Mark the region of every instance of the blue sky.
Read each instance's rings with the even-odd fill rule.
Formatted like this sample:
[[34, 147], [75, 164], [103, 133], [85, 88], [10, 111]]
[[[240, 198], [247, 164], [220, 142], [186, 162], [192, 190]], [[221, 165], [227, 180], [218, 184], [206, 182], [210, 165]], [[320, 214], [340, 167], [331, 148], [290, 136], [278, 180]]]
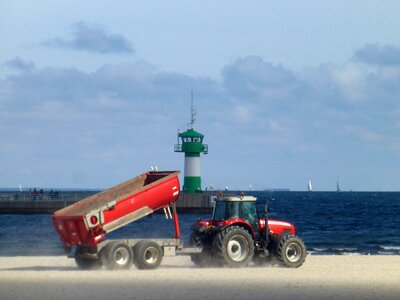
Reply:
[[0, 186], [105, 188], [137, 175], [156, 165], [161, 169], [183, 169], [183, 155], [173, 152], [177, 130], [189, 121], [190, 92], [193, 88], [197, 117], [195, 128], [204, 134], [210, 153], [202, 158], [203, 187], [210, 185], [240, 189], [286, 188], [305, 191], [308, 180], [312, 180], [315, 190], [335, 190], [337, 178], [344, 190], [365, 190], [400, 191], [400, 42], [398, 37], [400, 1], [116, 1], [36, 1], [0, 1], [0, 139]]

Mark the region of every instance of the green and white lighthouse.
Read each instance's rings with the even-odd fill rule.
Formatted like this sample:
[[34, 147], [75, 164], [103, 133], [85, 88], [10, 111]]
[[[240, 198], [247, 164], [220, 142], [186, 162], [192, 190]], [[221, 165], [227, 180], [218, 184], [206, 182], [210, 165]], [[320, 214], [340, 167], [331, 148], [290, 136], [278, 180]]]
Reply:
[[184, 178], [183, 193], [190, 193], [201, 192], [201, 184], [200, 161], [200, 153], [208, 154], [208, 145], [203, 143], [204, 135], [194, 130], [193, 127], [195, 119], [194, 117], [196, 113], [193, 109], [193, 102], [192, 100], [191, 118], [191, 122], [188, 129], [180, 134], [178, 130], [178, 144], [175, 144], [175, 152], [181, 152], [185, 153], [184, 172]]

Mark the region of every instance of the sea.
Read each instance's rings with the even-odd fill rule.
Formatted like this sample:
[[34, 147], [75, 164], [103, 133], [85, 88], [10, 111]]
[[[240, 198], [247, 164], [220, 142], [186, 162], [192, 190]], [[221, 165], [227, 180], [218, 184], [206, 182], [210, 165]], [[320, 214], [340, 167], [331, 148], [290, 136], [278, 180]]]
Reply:
[[[307, 251], [312, 255], [400, 255], [400, 192], [304, 192], [282, 191], [253, 191], [246, 194], [256, 196], [260, 214], [264, 211], [265, 203], [269, 208], [269, 218], [287, 221], [295, 225], [298, 236], [302, 238], [306, 246]], [[64, 255], [61, 243], [52, 223], [50, 214], [33, 215], [22, 215], [2, 214], [0, 218], [0, 256], [33, 256]], [[153, 214], [108, 234], [105, 238], [114, 239], [137, 238], [171, 238], [174, 234], [173, 221], [165, 218], [164, 214]], [[179, 214], [179, 220], [183, 241], [188, 240], [191, 232], [191, 225], [199, 219], [210, 219], [212, 214]]]

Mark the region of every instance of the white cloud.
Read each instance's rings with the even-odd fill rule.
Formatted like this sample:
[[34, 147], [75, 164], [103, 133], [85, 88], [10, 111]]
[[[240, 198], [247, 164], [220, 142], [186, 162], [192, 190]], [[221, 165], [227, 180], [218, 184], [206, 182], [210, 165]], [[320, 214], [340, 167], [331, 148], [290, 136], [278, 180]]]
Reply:
[[[181, 166], [182, 158], [173, 152], [177, 127], [189, 121], [190, 89], [194, 90], [197, 119], [195, 127], [205, 135], [211, 152], [206, 158], [211, 165], [228, 165], [242, 170], [253, 164], [264, 166], [268, 169], [274, 161], [288, 161], [286, 167], [277, 166], [270, 172], [297, 172], [313, 164], [327, 167], [327, 160], [335, 161], [337, 153], [341, 154], [344, 164], [351, 165], [347, 149], [350, 136], [352, 148], [374, 149], [379, 145], [381, 154], [395, 151], [398, 113], [400, 109], [397, 71], [386, 66], [368, 70], [354, 61], [340, 66], [326, 65], [295, 73], [279, 65], [270, 64], [259, 57], [244, 57], [224, 67], [222, 83], [205, 77], [199, 78], [176, 72], [166, 72], [145, 61], [140, 60], [133, 63], [105, 65], [93, 72], [64, 68], [38, 68], [0, 79], [0, 130], [2, 141], [7, 147], [0, 148], [0, 165], [3, 171], [15, 168], [13, 178], [24, 178], [27, 182], [32, 179], [31, 170], [36, 170], [35, 180], [42, 180], [43, 185], [80, 185], [70, 176], [84, 169], [85, 179], [82, 187], [108, 186], [110, 178], [118, 182], [123, 176], [140, 171], [152, 164], [174, 168]], [[208, 170], [208, 176], [222, 177], [223, 170]], [[235, 149], [239, 143], [238, 152], [226, 155], [227, 149]], [[0, 179], [8, 185], [9, 177], [4, 175]]]
[[226, 66], [223, 70], [224, 85], [227, 91], [234, 96], [240, 99], [245, 97], [267, 101], [285, 100], [290, 96], [296, 87], [297, 82], [297, 78], [290, 70], [286, 69], [281, 65], [273, 65], [264, 61], [261, 57], [255, 56], [248, 56], [248, 57], [237, 59], [233, 64]]
[[4, 63], [3, 66], [7, 67], [14, 70], [26, 72], [31, 71], [35, 68], [35, 64], [33, 62], [24, 60], [19, 57], [16, 57]]
[[345, 98], [351, 101], [357, 101], [361, 100], [365, 98], [367, 83], [367, 74], [366, 70], [362, 68], [358, 65], [353, 63], [347, 63], [341, 68], [335, 69], [332, 73], [332, 77], [333, 81], [337, 84], [340, 90], [344, 94]]
[[238, 121], [244, 123], [251, 122], [249, 121], [254, 120], [255, 116], [250, 107], [245, 105], [236, 105], [234, 109], [233, 114], [235, 121]]
[[369, 129], [357, 126], [345, 126], [345, 132], [351, 136], [355, 138], [360, 139], [367, 142], [378, 142], [382, 141], [383, 137], [379, 134]]
[[382, 46], [377, 43], [375, 44], [368, 44], [359, 49], [355, 53], [354, 58], [362, 62], [373, 65], [392, 66], [400, 66], [400, 46], [391, 44], [392, 45], [384, 45]]
[[131, 54], [135, 52], [130, 42], [121, 34], [112, 34], [107, 32], [102, 26], [95, 24], [88, 24], [84, 22], [79, 22], [72, 25], [71, 28], [72, 32], [70, 38], [57, 38], [49, 39], [41, 43], [45, 46], [69, 49], [92, 52], [102, 54]]
[[272, 119], [268, 119], [266, 120], [268, 124], [270, 129], [275, 132], [280, 132], [285, 131], [285, 129], [279, 121]]

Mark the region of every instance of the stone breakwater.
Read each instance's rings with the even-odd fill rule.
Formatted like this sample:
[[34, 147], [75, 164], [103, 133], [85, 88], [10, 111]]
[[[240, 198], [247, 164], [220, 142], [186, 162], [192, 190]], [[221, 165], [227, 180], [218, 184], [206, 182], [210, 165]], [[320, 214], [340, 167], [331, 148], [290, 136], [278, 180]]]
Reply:
[[[58, 210], [77, 202], [98, 192], [99, 191], [83, 191], [81, 192], [59, 192], [55, 195], [51, 195], [47, 192], [37, 195], [27, 192], [4, 192], [0, 193], [0, 214], [46, 214], [53, 213]], [[212, 205], [211, 201], [212, 197], [217, 192], [203, 192], [205, 193], [189, 194], [181, 194], [177, 204], [178, 212], [191, 213], [191, 212], [195, 213], [210, 212], [212, 209]]]

